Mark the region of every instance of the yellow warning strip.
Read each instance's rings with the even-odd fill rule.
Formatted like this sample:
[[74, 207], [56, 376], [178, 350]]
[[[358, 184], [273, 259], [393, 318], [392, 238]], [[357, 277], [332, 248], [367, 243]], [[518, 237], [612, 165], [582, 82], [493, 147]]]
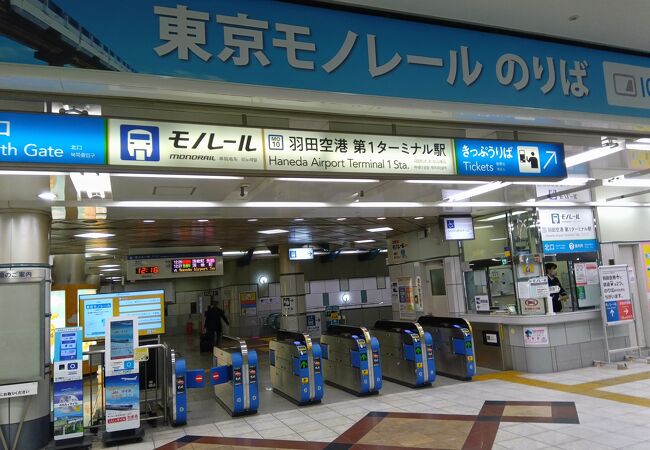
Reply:
[[600, 390], [602, 388], [650, 379], [650, 372], [639, 373], [610, 378], [596, 381], [572, 385], [551, 382], [524, 377], [520, 372], [512, 371], [503, 372], [474, 376], [475, 381], [497, 380], [524, 385], [575, 394], [582, 395], [650, 408], [650, 399]]

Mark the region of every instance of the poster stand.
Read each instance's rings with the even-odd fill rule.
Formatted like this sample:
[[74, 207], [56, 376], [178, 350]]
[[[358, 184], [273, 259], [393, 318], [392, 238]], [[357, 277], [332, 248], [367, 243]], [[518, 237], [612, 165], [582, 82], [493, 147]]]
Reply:
[[638, 352], [639, 357], [641, 357], [641, 349], [638, 345], [623, 348], [611, 349], [610, 346], [608, 329], [611, 327], [633, 324], [635, 336], [638, 336], [636, 313], [634, 312], [627, 265], [613, 265], [611, 266], [599, 266], [599, 274], [602, 300], [601, 307], [602, 324], [603, 328], [606, 351], [607, 364], [612, 364], [611, 357], [612, 354], [634, 351]]

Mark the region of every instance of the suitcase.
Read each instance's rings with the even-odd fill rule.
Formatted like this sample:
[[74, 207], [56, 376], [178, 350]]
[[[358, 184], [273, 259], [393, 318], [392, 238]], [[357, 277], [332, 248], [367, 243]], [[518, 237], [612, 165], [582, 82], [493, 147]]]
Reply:
[[213, 340], [211, 336], [206, 333], [201, 335], [200, 340], [200, 352], [203, 353], [208, 353], [212, 352], [213, 344]]

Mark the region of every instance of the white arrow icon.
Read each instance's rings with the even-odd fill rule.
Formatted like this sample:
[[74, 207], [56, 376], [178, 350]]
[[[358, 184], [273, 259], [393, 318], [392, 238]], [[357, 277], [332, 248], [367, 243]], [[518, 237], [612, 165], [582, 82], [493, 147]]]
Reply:
[[545, 170], [550, 163], [551, 163], [554, 159], [556, 166], [558, 162], [557, 158], [557, 154], [556, 151], [546, 151], [546, 153], [550, 155], [550, 156], [543, 168]]
[[613, 319], [614, 315], [614, 310], [612, 309], [610, 309], [610, 314], [612, 317]]

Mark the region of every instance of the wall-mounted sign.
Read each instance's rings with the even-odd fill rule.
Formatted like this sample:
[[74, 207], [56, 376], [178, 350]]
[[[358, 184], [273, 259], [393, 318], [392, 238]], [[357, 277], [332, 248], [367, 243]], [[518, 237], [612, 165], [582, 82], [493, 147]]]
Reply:
[[240, 292], [239, 296], [240, 298], [240, 302], [241, 314], [244, 316], [250, 316], [252, 317], [257, 316], [257, 293], [253, 291], [248, 292]]
[[475, 303], [475, 307], [477, 312], [489, 312], [490, 310], [489, 297], [488, 295], [477, 295], [474, 297]]
[[468, 216], [469, 217], [443, 217], [443, 227], [446, 240], [470, 240], [474, 239], [474, 226], [472, 217]]
[[[73, 35], [74, 39], [61, 39], [62, 48], [56, 64], [69, 65], [92, 58], [92, 67], [107, 70], [307, 90], [375, 96], [552, 109], [594, 113], [645, 116], [649, 107], [644, 96], [644, 81], [650, 74], [650, 64], [646, 57], [479, 30], [297, 3], [266, 0], [240, 0], [236, 2], [210, 2], [187, 0], [181, 4], [144, 1], [124, 12], [109, 1], [82, 2], [71, 0], [61, 0], [32, 9], [29, 3], [13, 2], [7, 18], [31, 22], [24, 32], [37, 36], [46, 21], [56, 36]], [[38, 53], [28, 52], [22, 43], [9, 35], [0, 62], [43, 65]], [[112, 34], [111, 25], [125, 20], [138, 26], [127, 27], [118, 35]]]
[[536, 185], [535, 188], [537, 197], [545, 197], [544, 201], [549, 202], [564, 202], [568, 201], [573, 202], [578, 202], [582, 203], [591, 201], [591, 193], [589, 189], [585, 189], [575, 192], [565, 192], [573, 189], [575, 187], [573, 186], [543, 185]]
[[487, 346], [500, 346], [499, 334], [498, 331], [488, 331], [484, 330], [482, 333], [483, 339], [483, 344]]
[[217, 262], [215, 257], [206, 257], [204, 258], [195, 258], [173, 259], [171, 262], [172, 273], [182, 273], [205, 272], [215, 272], [217, 269]]
[[310, 260], [314, 259], [314, 248], [304, 248], [289, 248], [289, 260]]
[[549, 346], [549, 340], [548, 327], [523, 327], [524, 347], [532, 347]]
[[96, 165], [106, 163], [105, 146], [105, 122], [103, 118], [89, 117], [73, 117], [61, 115], [54, 115], [0, 112], [0, 163], [57, 164]]
[[223, 256], [217, 252], [208, 252], [204, 253], [181, 254], [161, 255], [130, 255], [127, 260], [127, 267], [126, 276], [128, 280], [133, 281], [145, 279], [158, 279], [223, 275]]
[[593, 212], [591, 208], [558, 209], [550, 208], [539, 208], [539, 219], [544, 253], [550, 254], [561, 253], [594, 252], [598, 250], [598, 243], [595, 229]]

